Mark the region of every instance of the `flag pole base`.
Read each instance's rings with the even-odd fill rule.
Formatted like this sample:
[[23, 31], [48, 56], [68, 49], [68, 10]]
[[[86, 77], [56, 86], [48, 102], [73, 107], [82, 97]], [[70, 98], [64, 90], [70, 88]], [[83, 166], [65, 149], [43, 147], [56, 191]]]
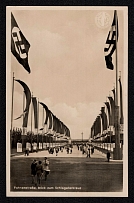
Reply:
[[113, 148], [113, 160], [122, 160], [122, 149], [120, 148]]

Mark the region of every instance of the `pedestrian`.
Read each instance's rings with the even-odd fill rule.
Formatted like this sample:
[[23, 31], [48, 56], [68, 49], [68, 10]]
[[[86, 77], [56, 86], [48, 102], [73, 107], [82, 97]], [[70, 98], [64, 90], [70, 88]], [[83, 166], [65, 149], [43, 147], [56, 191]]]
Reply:
[[33, 142], [31, 145], [31, 151], [33, 154]]
[[88, 156], [90, 159], [90, 147], [89, 145], [87, 152], [88, 150]]
[[48, 148], [48, 151], [50, 155], [51, 153], [51, 148]]
[[110, 157], [110, 153], [111, 152], [107, 151], [107, 159], [109, 163]]
[[36, 153], [38, 153], [38, 147], [36, 147]]
[[33, 160], [32, 164], [31, 165], [31, 173], [32, 179], [32, 183], [35, 183], [36, 170], [36, 166], [37, 164], [36, 160]]
[[52, 155], [54, 152], [54, 148], [52, 148]]
[[69, 154], [69, 147], [67, 147], [67, 154]]
[[93, 154], [93, 145], [91, 148], [91, 154]]
[[79, 151], [79, 145], [77, 145], [78, 149]]
[[94, 154], [94, 145], [92, 148]]
[[86, 153], [85, 152], [85, 146], [82, 146], [82, 154]]
[[84, 145], [83, 149], [84, 147], [84, 155], [86, 152], [86, 145]]
[[41, 179], [43, 175], [43, 168], [42, 163], [40, 160], [36, 166], [37, 182], [37, 186], [41, 184]]
[[25, 156], [27, 156], [27, 147], [25, 150]]
[[63, 147], [61, 147], [61, 152], [63, 152]]
[[56, 157], [58, 154], [58, 148], [55, 149], [56, 153]]
[[88, 146], [86, 146], [85, 152], [88, 158]]
[[72, 148], [70, 146], [70, 154], [72, 154]]
[[81, 145], [79, 145], [79, 149], [81, 152]]
[[48, 176], [50, 172], [49, 167], [49, 161], [47, 157], [45, 157], [43, 163], [43, 170], [45, 178], [45, 182], [47, 180], [47, 176]]
[[90, 157], [89, 156], [89, 152], [87, 148], [86, 153], [87, 155], [86, 158]]
[[29, 156], [29, 149], [30, 148], [26, 147], [25, 154], [25, 156]]

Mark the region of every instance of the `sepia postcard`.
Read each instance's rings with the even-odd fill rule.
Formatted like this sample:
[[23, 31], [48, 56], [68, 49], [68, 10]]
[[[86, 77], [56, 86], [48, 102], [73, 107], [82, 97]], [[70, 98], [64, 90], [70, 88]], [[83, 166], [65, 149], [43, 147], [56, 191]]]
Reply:
[[118, 7], [86, 6], [38, 6], [7, 6], [6, 9], [6, 120], [6, 195], [12, 197], [128, 197], [128, 106], [127, 102], [128, 98], [128, 8], [123, 6]]

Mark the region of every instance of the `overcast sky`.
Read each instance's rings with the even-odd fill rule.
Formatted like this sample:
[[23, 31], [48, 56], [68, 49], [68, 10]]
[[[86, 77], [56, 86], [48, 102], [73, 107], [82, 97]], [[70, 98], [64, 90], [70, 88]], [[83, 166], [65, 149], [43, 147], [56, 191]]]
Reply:
[[[31, 74], [29, 74], [19, 63], [14, 56], [10, 52], [11, 60], [11, 73], [15, 72], [15, 78], [23, 81], [27, 84], [34, 96], [38, 97], [40, 102], [44, 102], [53, 113], [70, 129], [72, 138], [81, 138], [82, 131], [84, 138], [89, 138], [91, 126], [98, 115], [102, 106], [103, 106], [107, 96], [112, 93], [111, 91], [115, 83], [115, 70], [113, 71], [107, 69], [105, 64], [104, 53], [105, 42], [113, 20], [114, 10], [90, 10], [80, 10], [76, 9], [72, 10], [67, 9], [63, 10], [57, 10], [18, 10], [12, 9], [12, 12], [17, 22], [20, 29], [30, 44], [29, 55], [29, 65], [31, 69]], [[122, 71], [121, 75], [123, 76], [123, 63], [124, 45], [123, 41], [124, 37], [124, 28], [123, 11], [117, 11], [119, 24], [118, 57], [118, 67], [119, 71]], [[14, 118], [18, 117], [22, 112], [23, 90], [19, 83], [15, 82], [14, 95]], [[109, 19], [106, 26], [99, 26], [96, 19], [100, 12], [107, 13]], [[13, 122], [13, 126], [18, 127], [22, 127], [22, 119]], [[40, 105], [40, 126], [42, 125], [42, 109]], [[29, 116], [28, 126], [28, 130], [30, 130], [30, 118]], [[115, 60], [115, 54], [113, 54], [113, 63]]]

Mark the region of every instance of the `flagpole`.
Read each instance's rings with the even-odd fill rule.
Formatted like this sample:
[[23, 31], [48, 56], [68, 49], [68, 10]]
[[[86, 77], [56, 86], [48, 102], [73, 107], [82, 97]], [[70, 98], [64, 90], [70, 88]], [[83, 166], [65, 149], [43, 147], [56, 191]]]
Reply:
[[117, 50], [118, 49], [117, 44], [117, 11], [115, 11], [116, 13], [115, 17], [116, 16], [115, 20], [116, 18], [116, 41], [115, 39], [116, 43], [116, 51], [115, 49], [116, 53], [116, 61], [115, 59], [116, 63], [116, 106], [118, 106], [118, 63]]
[[[43, 113], [42, 120], [42, 125], [44, 129], [44, 107], [43, 109]], [[43, 149], [43, 129], [42, 131], [42, 151]]]
[[[106, 117], [107, 121], [107, 126], [106, 139], [107, 145], [108, 143], [108, 138], [109, 140], [108, 135], [108, 119]], [[105, 109], [106, 109], [106, 115], [108, 118], [108, 114], [107, 105]], [[106, 98], [106, 103], [107, 101], [107, 96]], [[104, 106], [105, 108], [105, 105]]]
[[118, 56], [117, 58], [118, 54], [117, 39], [118, 32], [117, 21], [117, 11], [115, 11], [115, 22], [116, 20], [115, 24], [116, 28], [115, 26], [116, 32], [116, 41], [115, 39], [116, 44], [115, 55], [116, 71], [116, 95], [115, 110], [115, 148], [114, 159], [116, 160], [120, 160], [121, 156], [120, 158], [120, 139], [119, 124], [119, 113], [118, 98]]
[[[120, 75], [119, 73], [119, 78], [121, 82], [121, 71], [119, 71]], [[120, 119], [121, 117], [121, 100], [120, 102]]]
[[38, 109], [37, 120], [38, 124], [37, 129], [37, 147], [39, 147], [38, 139], [38, 135], [39, 125], [39, 97], [38, 100]]
[[[31, 104], [31, 150], [33, 153], [32, 142], [32, 101]], [[33, 91], [32, 93], [31, 100], [32, 100], [33, 95]]]
[[[120, 73], [119, 76], [120, 83], [119, 81], [120, 85], [120, 137], [122, 133], [123, 134], [122, 132], [121, 134], [121, 130], [123, 130], [123, 122], [124, 124], [123, 119], [123, 107], [122, 100], [121, 87], [121, 71], [118, 72]], [[123, 148], [123, 136], [121, 139], [121, 153], [120, 151], [121, 155], [121, 160], [123, 156], [123, 150], [122, 152]]]
[[13, 103], [14, 89], [14, 82], [15, 76], [14, 78], [14, 73], [13, 71], [13, 75], [12, 86], [12, 100], [11, 113], [11, 131], [12, 133], [13, 123]]
[[24, 121], [24, 115], [25, 117], [24, 113], [25, 99], [25, 91], [23, 91], [23, 114], [22, 119], [23, 117], [23, 121], [22, 124], [23, 122], [22, 127], [22, 132], [23, 132], [21, 136], [22, 142], [22, 152], [25, 147], [24, 146], [24, 139], [25, 141], [24, 134], [25, 134], [24, 129], [24, 125], [23, 127]]
[[[31, 105], [31, 134], [32, 132], [32, 112], [33, 114], [32, 109], [32, 102]], [[32, 101], [33, 95], [33, 91], [32, 94], [31, 99]]]
[[[24, 113], [24, 109], [25, 101], [25, 94], [23, 90], [23, 113]], [[23, 127], [23, 136], [24, 134], [24, 125]], [[23, 123], [24, 121], [24, 114], [23, 115]]]
[[38, 113], [37, 117], [38, 121], [37, 132], [38, 134], [39, 128], [39, 97], [38, 99]]

